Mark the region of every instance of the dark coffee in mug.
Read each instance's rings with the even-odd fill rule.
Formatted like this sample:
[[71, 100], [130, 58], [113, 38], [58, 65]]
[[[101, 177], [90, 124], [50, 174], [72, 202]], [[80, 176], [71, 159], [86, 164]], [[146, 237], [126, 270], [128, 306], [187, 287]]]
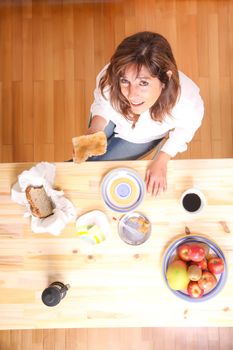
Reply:
[[182, 201], [183, 206], [187, 211], [191, 212], [195, 212], [199, 210], [201, 206], [201, 198], [195, 193], [189, 193], [185, 195]]

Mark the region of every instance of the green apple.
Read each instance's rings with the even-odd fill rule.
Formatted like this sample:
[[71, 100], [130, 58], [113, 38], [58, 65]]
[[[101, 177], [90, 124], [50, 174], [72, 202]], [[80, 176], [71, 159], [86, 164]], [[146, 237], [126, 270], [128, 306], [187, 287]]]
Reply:
[[176, 260], [169, 264], [166, 275], [167, 280], [169, 285], [171, 289], [175, 290], [179, 290], [186, 289], [189, 282], [187, 267], [185, 262], [181, 260]]

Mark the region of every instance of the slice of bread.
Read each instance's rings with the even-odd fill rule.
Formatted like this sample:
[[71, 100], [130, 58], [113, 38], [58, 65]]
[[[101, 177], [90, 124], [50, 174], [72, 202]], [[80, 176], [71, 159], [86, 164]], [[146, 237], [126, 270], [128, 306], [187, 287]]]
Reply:
[[101, 155], [105, 153], [107, 149], [107, 139], [105, 134], [102, 130], [93, 134], [88, 135], [84, 135], [77, 137], [72, 138], [73, 148], [73, 161], [77, 163], [79, 163], [83, 162], [92, 156], [96, 156]]
[[30, 208], [33, 215], [39, 218], [45, 218], [49, 216], [53, 213], [53, 208], [51, 200], [48, 196], [43, 186], [38, 187], [28, 186], [26, 189], [25, 194], [26, 192], [26, 197], [30, 205]]

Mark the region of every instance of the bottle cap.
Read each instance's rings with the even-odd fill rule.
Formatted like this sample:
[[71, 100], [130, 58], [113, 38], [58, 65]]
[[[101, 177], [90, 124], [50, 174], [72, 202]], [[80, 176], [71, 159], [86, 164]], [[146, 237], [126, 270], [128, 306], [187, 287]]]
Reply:
[[61, 294], [58, 288], [54, 287], [49, 287], [45, 289], [42, 294], [42, 300], [44, 304], [51, 307], [56, 305], [59, 304], [59, 303], [61, 299]]

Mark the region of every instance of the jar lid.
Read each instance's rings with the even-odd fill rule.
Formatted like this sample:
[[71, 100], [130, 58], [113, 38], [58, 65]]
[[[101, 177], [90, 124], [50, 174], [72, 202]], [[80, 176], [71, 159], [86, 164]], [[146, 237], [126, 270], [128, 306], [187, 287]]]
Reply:
[[59, 304], [59, 303], [61, 299], [61, 295], [59, 289], [56, 287], [49, 287], [45, 289], [42, 294], [42, 300], [44, 304], [51, 307], [56, 305]]

